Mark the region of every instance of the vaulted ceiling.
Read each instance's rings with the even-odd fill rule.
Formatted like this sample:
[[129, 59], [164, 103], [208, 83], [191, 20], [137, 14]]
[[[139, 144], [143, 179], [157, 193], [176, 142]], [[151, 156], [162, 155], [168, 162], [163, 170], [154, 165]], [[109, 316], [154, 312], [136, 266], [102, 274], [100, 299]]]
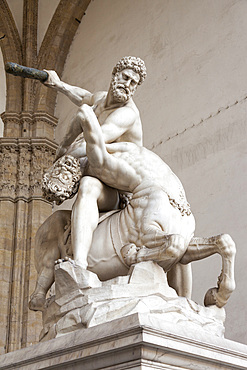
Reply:
[[[4, 63], [11, 61], [20, 64], [40, 69], [46, 68], [55, 70], [60, 74], [62, 74], [71, 43], [84, 14], [91, 0], [60, 0], [49, 24], [38, 51], [38, 18], [39, 4], [38, 0], [23, 0], [22, 34], [20, 35], [20, 27], [15, 20], [15, 15], [11, 9], [11, 1], [1, 0], [0, 5], [0, 46], [2, 51]], [[7, 92], [6, 97], [6, 112], [27, 112], [42, 111], [54, 116], [56, 96], [56, 91], [44, 88], [42, 85], [33, 80], [25, 80], [8, 75], [6, 77]]]

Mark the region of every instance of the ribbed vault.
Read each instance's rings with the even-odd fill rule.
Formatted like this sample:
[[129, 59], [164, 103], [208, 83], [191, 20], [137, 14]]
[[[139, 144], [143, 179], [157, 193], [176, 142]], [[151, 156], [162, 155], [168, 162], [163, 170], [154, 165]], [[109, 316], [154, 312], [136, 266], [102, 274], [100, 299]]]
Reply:
[[[63, 71], [65, 62], [73, 39], [83, 16], [91, 0], [61, 0], [53, 16], [43, 40], [40, 48], [39, 55], [37, 55], [37, 34], [38, 12], [38, 0], [24, 0], [23, 7], [23, 42], [21, 42], [15, 22], [6, 0], [1, 0], [0, 5], [0, 32], [2, 36], [0, 44], [3, 55], [4, 63], [11, 61], [31, 67], [54, 69], [61, 75]], [[22, 111], [42, 111], [54, 116], [55, 103], [57, 94], [55, 90], [48, 89], [35, 81], [23, 81], [22, 79], [7, 75], [6, 77], [7, 83], [6, 112], [12, 112], [19, 113]]]

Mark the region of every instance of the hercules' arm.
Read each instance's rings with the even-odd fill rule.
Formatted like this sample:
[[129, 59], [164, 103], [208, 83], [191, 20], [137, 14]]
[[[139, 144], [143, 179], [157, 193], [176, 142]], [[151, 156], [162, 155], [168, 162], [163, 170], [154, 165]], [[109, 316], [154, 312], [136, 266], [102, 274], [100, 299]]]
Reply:
[[92, 105], [93, 95], [92, 93], [82, 88], [70, 85], [60, 80], [60, 79], [55, 71], [49, 71], [45, 70], [48, 74], [48, 79], [43, 83], [47, 86], [56, 89], [56, 90], [61, 92], [67, 96], [73, 103], [79, 106], [83, 104], [85, 104]]

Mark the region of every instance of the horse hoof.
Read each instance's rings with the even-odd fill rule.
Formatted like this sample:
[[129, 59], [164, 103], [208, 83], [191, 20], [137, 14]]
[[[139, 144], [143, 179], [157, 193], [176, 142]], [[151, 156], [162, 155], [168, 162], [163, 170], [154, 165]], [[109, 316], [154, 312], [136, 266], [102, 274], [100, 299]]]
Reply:
[[217, 305], [217, 290], [219, 289], [215, 288], [210, 288], [212, 289], [209, 289], [205, 295], [204, 300], [204, 304], [206, 307], [209, 306], [213, 305]]
[[221, 296], [220, 298], [219, 289], [215, 287], [208, 290], [205, 296], [204, 300], [204, 304], [207, 308], [207, 306], [215, 305], [220, 308], [224, 306], [227, 303], [228, 299], [226, 299], [223, 297]]
[[43, 294], [38, 294], [33, 296], [32, 296], [29, 302], [29, 309], [35, 311], [44, 311], [45, 307], [46, 299]]
[[121, 253], [124, 260], [127, 265], [130, 266], [133, 264], [135, 264], [137, 261], [137, 250], [138, 250], [135, 244], [131, 243], [130, 243], [121, 248]]

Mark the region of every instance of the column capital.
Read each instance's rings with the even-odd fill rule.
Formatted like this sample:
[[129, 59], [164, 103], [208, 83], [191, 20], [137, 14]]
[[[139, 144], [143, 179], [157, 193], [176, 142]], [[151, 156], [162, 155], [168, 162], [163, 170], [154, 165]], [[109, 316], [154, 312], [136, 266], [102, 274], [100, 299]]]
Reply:
[[0, 138], [0, 185], [2, 190], [1, 192], [0, 201], [6, 199], [10, 200], [14, 202], [20, 199], [28, 202], [34, 199], [41, 199], [45, 201], [42, 194], [42, 189], [41, 182], [44, 171], [51, 166], [55, 156], [57, 145], [55, 142], [45, 138]]

